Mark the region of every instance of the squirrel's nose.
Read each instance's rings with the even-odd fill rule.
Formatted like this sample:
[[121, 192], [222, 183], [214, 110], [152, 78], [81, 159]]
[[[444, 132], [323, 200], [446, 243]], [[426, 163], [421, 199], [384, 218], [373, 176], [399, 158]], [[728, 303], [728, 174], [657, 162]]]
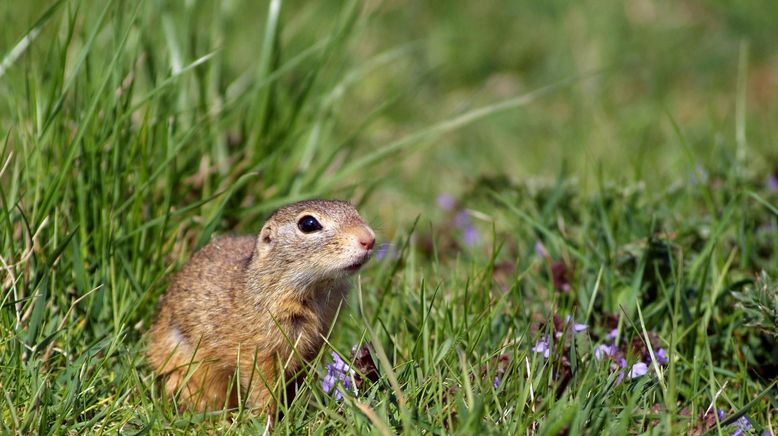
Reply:
[[372, 249], [375, 243], [375, 237], [366, 235], [366, 237], [360, 237], [358, 241], [360, 245], [361, 246], [367, 250], [368, 250]]
[[365, 226], [359, 226], [361, 227], [356, 227], [351, 230], [352, 234], [356, 237], [356, 241], [359, 246], [366, 250], [372, 249], [375, 243], [375, 235], [373, 231], [369, 227]]

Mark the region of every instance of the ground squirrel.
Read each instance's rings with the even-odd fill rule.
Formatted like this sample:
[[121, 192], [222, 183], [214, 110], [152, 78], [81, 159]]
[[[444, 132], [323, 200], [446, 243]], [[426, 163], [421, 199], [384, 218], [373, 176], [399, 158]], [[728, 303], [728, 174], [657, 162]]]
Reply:
[[157, 317], [150, 332], [148, 358], [155, 372], [166, 378], [165, 389], [169, 395], [178, 394], [179, 404], [200, 411], [237, 406], [237, 388], [251, 407], [269, 411], [275, 403], [272, 392], [282, 372], [287, 381], [297, 373], [304, 361], [317, 356], [336, 313], [348, 290], [348, 278], [370, 258], [375, 241], [375, 234], [349, 202], [341, 201], [308, 200], [288, 205], [274, 212], [263, 226], [258, 236], [226, 237], [215, 239], [199, 251], [172, 280], [168, 291], [160, 300]]

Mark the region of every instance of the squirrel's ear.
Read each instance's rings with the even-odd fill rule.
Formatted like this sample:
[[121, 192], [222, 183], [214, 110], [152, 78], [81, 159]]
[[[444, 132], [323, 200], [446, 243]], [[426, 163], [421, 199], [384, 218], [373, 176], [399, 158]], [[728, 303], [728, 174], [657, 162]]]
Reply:
[[271, 248], [275, 241], [275, 235], [273, 229], [270, 225], [265, 225], [261, 230], [257, 244], [260, 251], [261, 252], [268, 250]]

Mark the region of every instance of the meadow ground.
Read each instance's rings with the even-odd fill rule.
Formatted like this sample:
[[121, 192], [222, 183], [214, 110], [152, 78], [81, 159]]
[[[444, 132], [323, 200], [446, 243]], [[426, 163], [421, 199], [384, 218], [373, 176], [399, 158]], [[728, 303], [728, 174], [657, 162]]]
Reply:
[[[386, 2], [112, 1], [63, 0], [0, 3], [0, 302], [0, 425], [4, 433], [259, 433], [266, 422], [242, 408], [213, 414], [176, 413], [175, 401], [162, 395], [144, 359], [144, 339], [168, 275], [214, 235], [255, 232], [273, 208], [293, 200], [319, 196], [351, 199], [376, 229], [383, 244], [376, 259], [362, 272], [325, 348], [309, 368], [298, 397], [281, 399], [275, 433], [607, 433], [775, 434], [778, 424], [778, 111], [778, 11], [775, 2], [630, 1]], [[353, 374], [332, 363], [335, 351], [354, 368]]]

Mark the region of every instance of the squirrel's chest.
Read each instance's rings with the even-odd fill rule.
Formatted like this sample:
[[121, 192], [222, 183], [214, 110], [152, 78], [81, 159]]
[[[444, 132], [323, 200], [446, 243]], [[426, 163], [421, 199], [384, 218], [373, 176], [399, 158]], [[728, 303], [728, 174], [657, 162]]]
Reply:
[[306, 360], [314, 357], [318, 352], [323, 342], [323, 338], [327, 335], [332, 325], [336, 313], [342, 302], [342, 297], [336, 301], [321, 299], [288, 303], [278, 311], [284, 321], [278, 325], [283, 329], [286, 337], [295, 347], [298, 353], [303, 356]]

